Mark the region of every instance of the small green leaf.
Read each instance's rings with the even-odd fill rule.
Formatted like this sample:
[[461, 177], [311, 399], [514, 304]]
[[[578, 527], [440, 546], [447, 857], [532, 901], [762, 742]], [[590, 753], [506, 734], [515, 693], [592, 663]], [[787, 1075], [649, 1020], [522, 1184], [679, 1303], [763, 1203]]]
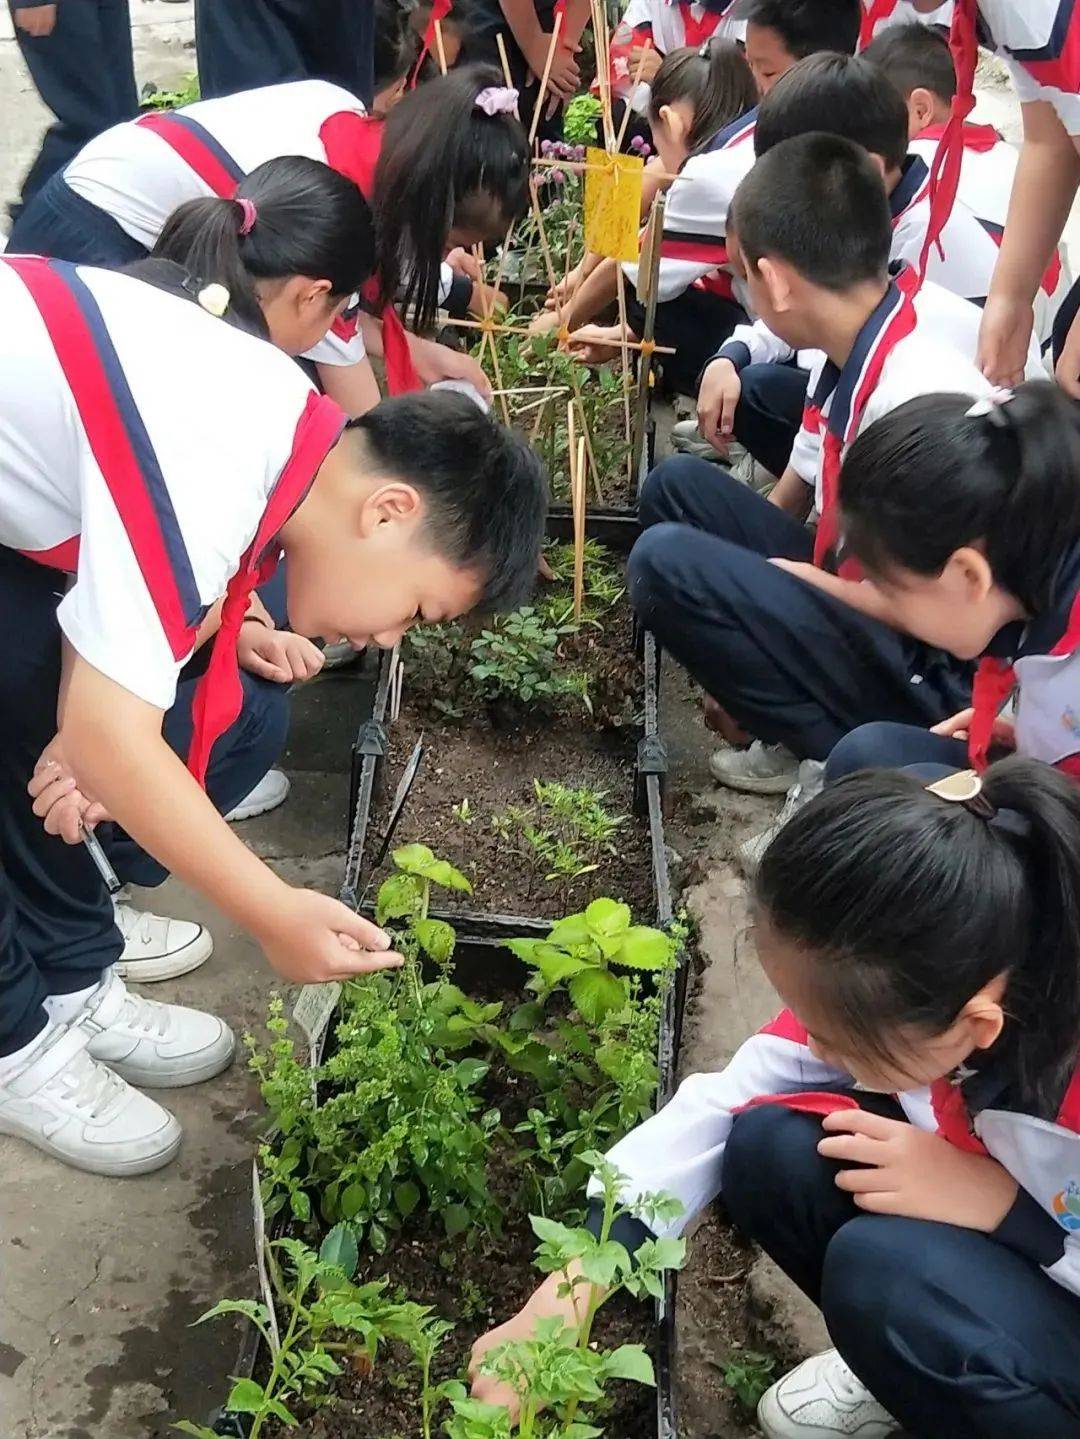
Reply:
[[322, 1242], [319, 1253], [320, 1260], [343, 1271], [350, 1280], [356, 1272], [359, 1257], [356, 1236], [348, 1224], [338, 1224], [331, 1229]]
[[514, 955], [528, 964], [536, 964], [535, 956], [538, 950], [545, 942], [538, 939], [531, 939], [519, 938], [503, 941], [501, 946], [511, 951]]
[[375, 913], [377, 923], [383, 924], [392, 919], [411, 917], [419, 911], [422, 901], [421, 890], [416, 881], [410, 874], [394, 874], [382, 883], [378, 892]]
[[414, 931], [422, 948], [436, 964], [445, 965], [449, 963], [453, 955], [456, 943], [456, 935], [452, 926], [444, 920], [430, 919], [417, 919], [414, 924]]
[[592, 937], [584, 914], [576, 914], [558, 921], [552, 928], [548, 936], [548, 943], [570, 949], [591, 942]]
[[603, 969], [591, 968], [575, 976], [569, 982], [569, 992], [571, 1000], [585, 1021], [593, 1025], [599, 1024], [606, 1014], [619, 1009], [627, 1002], [627, 991], [625, 982]]
[[447, 1206], [442, 1212], [442, 1216], [447, 1237], [452, 1239], [466, 1231], [470, 1226], [471, 1218], [468, 1210], [465, 1205], [459, 1203]]
[[235, 1413], [257, 1414], [265, 1406], [266, 1398], [263, 1386], [253, 1379], [241, 1378], [235, 1381], [224, 1406], [226, 1410]]
[[427, 845], [416, 843], [394, 849], [392, 857], [395, 866], [404, 873], [419, 875], [423, 876], [427, 867], [434, 861], [435, 857], [433, 852]]
[[402, 1217], [407, 1218], [416, 1210], [421, 1198], [421, 1193], [418, 1186], [411, 1181], [406, 1181], [394, 1187], [394, 1196], [395, 1204]]
[[388, 1244], [388, 1236], [383, 1226], [373, 1220], [368, 1229], [368, 1242], [371, 1248], [378, 1254], [384, 1253]]
[[367, 1207], [368, 1200], [366, 1188], [361, 1182], [351, 1184], [342, 1192], [340, 1202], [341, 1213], [345, 1220], [352, 1220]]
[[290, 1192], [289, 1201], [291, 1210], [295, 1218], [304, 1224], [311, 1220], [311, 1202], [307, 1193], [300, 1189], [295, 1189]]
[[194, 1321], [196, 1325], [227, 1314], [239, 1314], [253, 1321], [266, 1322], [268, 1318], [266, 1306], [254, 1300], [236, 1300], [226, 1299], [218, 1302]]
[[490, 1065], [485, 1061], [475, 1058], [467, 1058], [458, 1062], [455, 1068], [455, 1074], [460, 1084], [466, 1088], [472, 1088], [484, 1078], [489, 1071]]
[[546, 985], [551, 988], [564, 980], [593, 967], [588, 961], [577, 958], [549, 944], [538, 954], [537, 961], [538, 967]]
[[644, 926], [636, 926], [629, 929], [622, 939], [621, 947], [613, 957], [615, 963], [632, 968], [651, 971], [666, 968], [671, 964], [674, 952], [674, 942], [660, 930]]
[[644, 1348], [639, 1345], [624, 1345], [603, 1356], [603, 1367], [605, 1375], [610, 1378], [629, 1380], [645, 1385], [655, 1386], [655, 1378], [652, 1360]]
[[624, 934], [630, 929], [632, 915], [628, 905], [606, 898], [600, 898], [592, 902], [585, 911], [585, 921], [589, 929], [595, 934], [611, 937]]
[[177, 1432], [190, 1436], [194, 1439], [219, 1439], [216, 1431], [206, 1427], [187, 1420], [183, 1420], [171, 1426]]

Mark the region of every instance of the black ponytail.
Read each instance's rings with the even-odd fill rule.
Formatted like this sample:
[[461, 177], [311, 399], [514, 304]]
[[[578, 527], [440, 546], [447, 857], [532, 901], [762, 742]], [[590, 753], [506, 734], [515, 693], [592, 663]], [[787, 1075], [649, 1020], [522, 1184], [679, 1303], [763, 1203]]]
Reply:
[[450, 230], [455, 225], [482, 232], [494, 239], [528, 209], [529, 153], [526, 132], [518, 119], [506, 113], [488, 115], [474, 103], [481, 90], [504, 86], [502, 74], [489, 66], [461, 66], [407, 94], [389, 113], [375, 177], [373, 207], [377, 216], [379, 271], [384, 303], [391, 303], [400, 295], [418, 330], [431, 325], [437, 309], [440, 266]]
[[[154, 258], [172, 260], [205, 283], [219, 283], [230, 292], [229, 319], [262, 338], [269, 338], [255, 283], [260, 280], [279, 280], [297, 275], [330, 281], [330, 296], [339, 298], [356, 292], [373, 272], [375, 256], [373, 217], [355, 184], [320, 162], [302, 156], [285, 156], [269, 160], [252, 171], [238, 184], [235, 199], [207, 198], [184, 203], [169, 217], [152, 253]], [[248, 233], [241, 233], [248, 215], [254, 218]], [[253, 211], [239, 203], [248, 200]]]
[[661, 108], [682, 101], [689, 102], [693, 109], [693, 121], [687, 143], [690, 154], [705, 150], [718, 132], [757, 104], [757, 90], [753, 75], [739, 46], [728, 40], [714, 39], [699, 47], [683, 47], [670, 52], [663, 60], [650, 86], [649, 117], [654, 122], [659, 121]]
[[1055, 573], [1064, 557], [1080, 538], [1080, 406], [1052, 383], [1036, 381], [1020, 385], [1012, 399], [992, 407], [990, 414], [970, 415], [971, 398], [953, 395], [921, 396], [883, 417], [856, 439], [845, 459], [838, 484], [845, 545], [871, 575], [886, 577], [893, 567], [924, 576], [936, 576], [956, 549], [978, 543], [983, 549], [996, 581], [1032, 615], [1048, 605]]
[[814, 992], [847, 1041], [878, 1061], [904, 1061], [900, 1033], [907, 1028], [931, 1037], [944, 1033], [974, 994], [1000, 974], [1008, 976], [1003, 1003], [1009, 1019], [998, 1046], [1009, 1067], [1019, 1105], [1046, 1119], [1055, 1115], [1080, 1053], [1080, 787], [1049, 765], [1015, 756], [992, 766], [983, 777], [983, 795], [997, 813], [992, 821], [928, 792], [921, 781], [906, 772], [870, 770], [834, 783], [782, 828], [763, 856], [754, 888], [769, 925], [801, 951]]

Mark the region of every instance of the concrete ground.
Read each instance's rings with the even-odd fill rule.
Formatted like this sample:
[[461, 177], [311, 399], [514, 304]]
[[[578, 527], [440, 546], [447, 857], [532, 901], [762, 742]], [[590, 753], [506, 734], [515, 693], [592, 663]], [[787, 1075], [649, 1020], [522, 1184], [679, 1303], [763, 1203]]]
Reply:
[[[242, 1063], [213, 1084], [165, 1097], [185, 1125], [185, 1145], [177, 1162], [162, 1175], [120, 1183], [65, 1170], [14, 1141], [0, 1139], [0, 1437], [17, 1439], [163, 1439], [177, 1417], [202, 1419], [221, 1396], [221, 1382], [234, 1354], [232, 1336], [224, 1326], [189, 1327], [202, 1310], [221, 1295], [253, 1293], [249, 1188], [256, 1096]], [[696, 698], [678, 676], [671, 675], [665, 703], [676, 803], [670, 834], [677, 877], [700, 931], [703, 963], [686, 1026], [683, 1070], [719, 1065], [775, 1007], [748, 945], [745, 890], [732, 860], [738, 838], [763, 826], [775, 804], [719, 795], [707, 774], [708, 742]], [[352, 680], [330, 675], [300, 693], [286, 766], [294, 785], [289, 803], [271, 817], [245, 825], [244, 835], [289, 879], [334, 891], [340, 879], [347, 790], [345, 768], [360, 695]], [[158, 911], [205, 920], [213, 929], [217, 953], [203, 971], [152, 993], [219, 1012], [240, 1032], [259, 1024], [274, 980], [256, 947], [181, 885], [170, 883], [152, 897]], [[0, 208], [13, 199], [47, 118], [20, 64], [6, 10], [0, 16]], [[169, 84], [192, 70], [192, 5], [132, 0], [139, 80]], [[787, 1294], [766, 1265], [754, 1272], [754, 1294], [787, 1349], [813, 1349], [825, 1342], [816, 1316]], [[980, 113], [1016, 131], [1016, 109], [1008, 90], [990, 85]], [[688, 1421], [682, 1439], [721, 1439], [714, 1423]]]

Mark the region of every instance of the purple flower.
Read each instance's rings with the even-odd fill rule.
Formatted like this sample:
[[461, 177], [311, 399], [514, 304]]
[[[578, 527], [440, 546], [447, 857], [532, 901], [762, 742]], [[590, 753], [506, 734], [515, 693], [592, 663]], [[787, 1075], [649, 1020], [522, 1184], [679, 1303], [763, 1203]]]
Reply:
[[586, 158], [586, 146], [579, 144], [574, 147], [573, 159], [577, 162], [584, 162]]
[[546, 156], [552, 151], [552, 141], [545, 139], [541, 141], [540, 148], [541, 154]]
[[566, 179], [566, 175], [564, 171], [560, 169], [553, 169], [551, 172], [551, 179], [555, 184], [560, 185], [564, 183]]
[[645, 143], [643, 139], [640, 135], [634, 135], [630, 142], [630, 148], [636, 152], [640, 152], [644, 149]]
[[643, 141], [641, 148], [641, 153], [644, 159], [650, 157], [653, 153], [652, 148], [648, 143]]

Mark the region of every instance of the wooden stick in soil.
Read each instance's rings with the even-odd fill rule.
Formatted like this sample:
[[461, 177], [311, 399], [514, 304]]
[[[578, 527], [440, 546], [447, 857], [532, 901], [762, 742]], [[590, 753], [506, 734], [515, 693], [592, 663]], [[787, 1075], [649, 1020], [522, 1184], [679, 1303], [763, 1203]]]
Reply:
[[575, 622], [581, 622], [584, 593], [584, 552], [586, 533], [585, 519], [586, 511], [585, 452], [584, 437], [577, 441], [577, 452], [571, 463], [571, 484], [574, 536], [574, 612]]
[[536, 135], [542, 113], [555, 52], [563, 21], [563, 12], [556, 9], [553, 27], [542, 77], [540, 83], [539, 92], [528, 136], [528, 142], [530, 153], [535, 142]]
[[639, 361], [632, 454], [632, 484], [636, 487], [639, 481], [645, 443], [652, 379], [653, 352], [650, 347], [654, 338], [658, 291], [659, 268], [661, 259], [659, 237], [663, 230], [666, 196], [661, 192], [655, 199], [649, 223], [653, 230], [655, 241], [650, 248], [648, 271], [645, 284], [645, 312], [642, 339], [644, 346]]
[[631, 427], [630, 380], [627, 334], [628, 326], [626, 295], [626, 279], [622, 263], [617, 261], [617, 288], [619, 320], [622, 339], [621, 352], [621, 371], [625, 438], [627, 449], [626, 458], [630, 488], [633, 493], [632, 449], [633, 439]]
[[[501, 323], [448, 318], [444, 322], [447, 326], [452, 327], [490, 331], [495, 334], [511, 334], [529, 337], [535, 335], [534, 331], [526, 327], [501, 324]], [[592, 344], [617, 350], [622, 348], [622, 343], [618, 340], [608, 340], [598, 339], [589, 341]], [[676, 353], [672, 347], [654, 346], [650, 353], [668, 355]], [[627, 342], [627, 349], [638, 352], [642, 347], [641, 342]]]
[[434, 30], [438, 63], [441, 75], [445, 76], [448, 72], [448, 68], [446, 58], [442, 34], [441, 21], [435, 19], [434, 24]]
[[[482, 355], [485, 342], [490, 342], [491, 361], [504, 422], [508, 427], [510, 423], [510, 413], [494, 333], [486, 328], [481, 348]], [[493, 318], [493, 298], [482, 289], [484, 320], [490, 322]], [[482, 274], [484, 267], [483, 245], [477, 244], [473, 248], [473, 253]]]
[[591, 13], [594, 36], [597, 79], [602, 117], [605, 148], [610, 152], [614, 145], [614, 132], [611, 113], [610, 78], [610, 46], [607, 39], [604, 0], [591, 0]]
[[496, 40], [506, 88], [510, 89], [514, 88], [508, 57], [503, 36], [500, 30], [496, 35]]

